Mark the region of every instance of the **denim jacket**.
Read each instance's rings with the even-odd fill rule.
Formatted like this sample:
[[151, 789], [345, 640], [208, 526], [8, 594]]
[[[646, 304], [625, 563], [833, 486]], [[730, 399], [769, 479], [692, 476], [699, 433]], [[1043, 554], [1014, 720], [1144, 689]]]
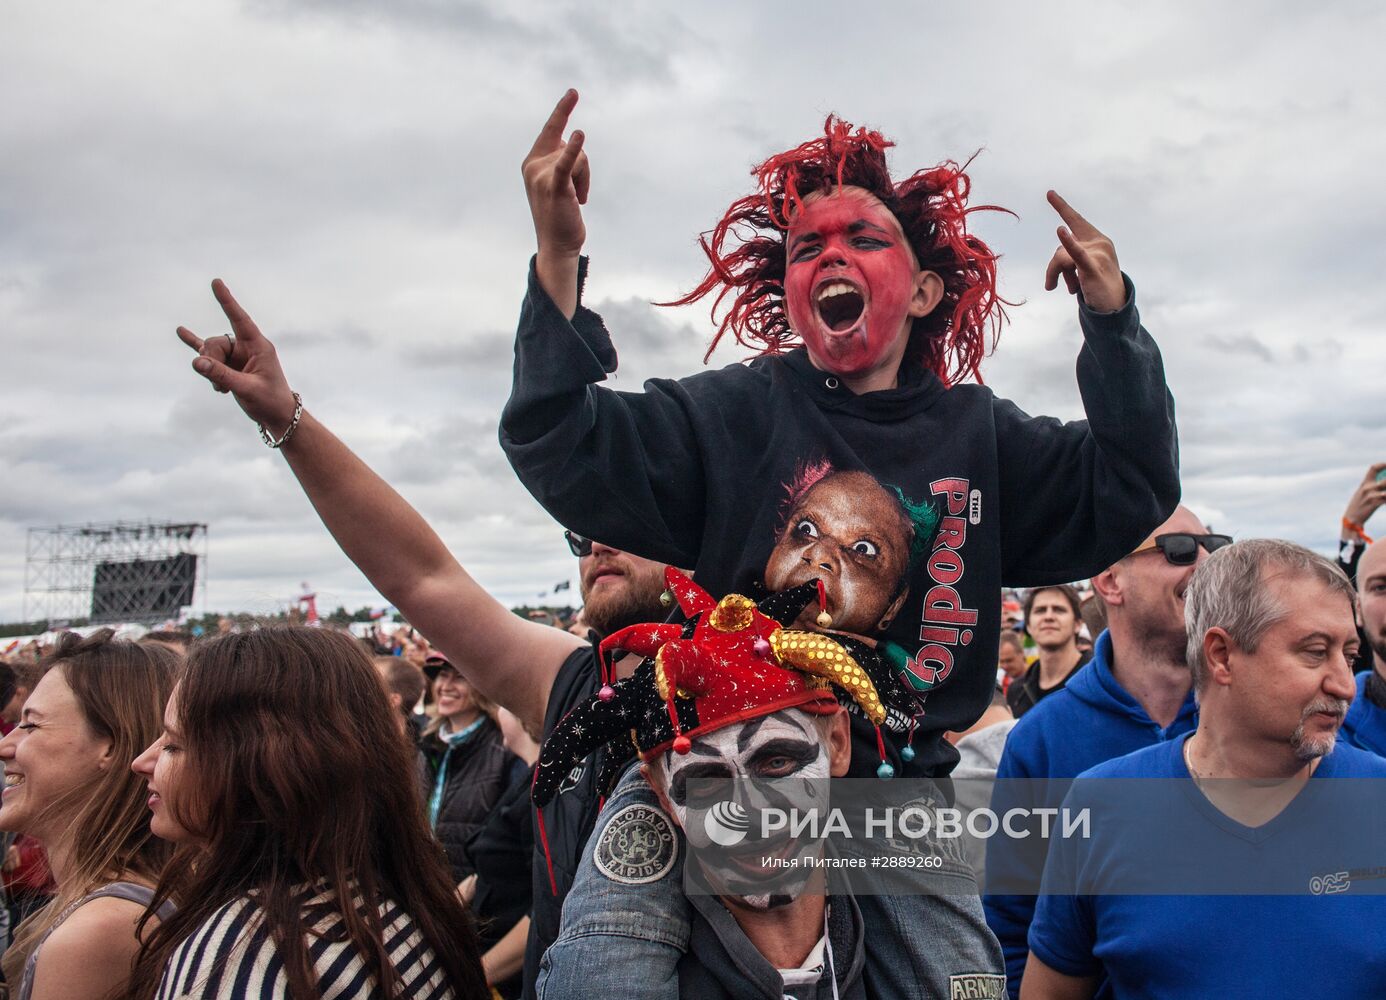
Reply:
[[[685, 896], [683, 872], [685, 841], [636, 767], [625, 773], [603, 810], [564, 906], [560, 934], [542, 960], [537, 987], [539, 1000], [584, 996], [674, 1000], [682, 996], [713, 1000], [721, 997], [778, 1000], [786, 996], [780, 974], [760, 955], [725, 908], [712, 896]], [[850, 896], [835, 900], [830, 925], [838, 984], [836, 995], [844, 1000], [866, 997], [863, 979], [864, 937], [861, 914]], [[610, 844], [635, 817], [667, 825], [673, 836], [668, 847], [644, 854], [638, 860], [650, 863], [624, 868]], [[794, 1000], [816, 1000], [833, 996], [832, 984], [823, 979], [819, 984], [791, 989]]]

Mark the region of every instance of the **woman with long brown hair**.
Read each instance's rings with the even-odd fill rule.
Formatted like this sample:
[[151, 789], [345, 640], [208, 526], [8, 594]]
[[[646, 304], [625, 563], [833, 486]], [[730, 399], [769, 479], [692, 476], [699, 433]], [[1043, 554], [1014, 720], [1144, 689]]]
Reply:
[[192, 647], [184, 674], [165, 711], [164, 733], [133, 765], [148, 780], [153, 831], [179, 845], [155, 898], [178, 900], [180, 909], [152, 934], [139, 958], [129, 995], [140, 998], [291, 998], [297, 1000], [388, 998], [467, 998], [487, 996], [474, 930], [455, 893], [444, 856], [430, 834], [406, 744], [369, 658], [352, 638], [326, 630], [293, 627], [231, 634]]
[[22, 923], [2, 965], [13, 996], [26, 1000], [75, 997], [102, 998], [123, 991], [139, 947], [136, 931], [168, 855], [169, 846], [151, 834], [143, 782], [129, 771], [128, 761], [160, 731], [163, 707], [173, 687], [179, 660], [171, 650], [114, 640], [108, 628], [83, 639], [69, 632], [40, 665], [45, 671], [24, 704], [19, 725], [0, 742], [5, 778], [0, 829], [30, 834], [45, 846], [58, 889], [52, 900]]

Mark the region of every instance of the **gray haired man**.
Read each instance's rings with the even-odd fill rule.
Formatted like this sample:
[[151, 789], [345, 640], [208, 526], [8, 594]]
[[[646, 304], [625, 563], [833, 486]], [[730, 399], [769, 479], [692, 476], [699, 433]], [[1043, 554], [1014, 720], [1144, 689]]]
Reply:
[[[1357, 652], [1353, 586], [1331, 562], [1290, 542], [1252, 539], [1215, 551], [1194, 573], [1185, 596], [1189, 662], [1200, 707], [1199, 727], [1189, 737], [1149, 747], [1083, 772], [1065, 804], [1080, 798], [1082, 779], [1164, 778], [1147, 792], [1172, 805], [1154, 825], [1148, 815], [1109, 825], [1095, 824], [1090, 842], [1051, 848], [1046, 868], [1047, 895], [1041, 895], [1029, 933], [1030, 955], [1021, 990], [1021, 1000], [1090, 998], [1105, 979], [1111, 995], [1163, 998], [1198, 996], [1377, 996], [1386, 977], [1386, 900], [1360, 880], [1336, 881], [1330, 890], [1306, 876], [1295, 894], [1265, 895], [1170, 895], [1166, 887], [1141, 894], [1090, 894], [1091, 884], [1052, 876], [1087, 872], [1134, 859], [1147, 866], [1163, 829], [1181, 830], [1174, 875], [1196, 860], [1205, 874], [1223, 858], [1276, 855], [1290, 868], [1302, 864], [1303, 840], [1287, 840], [1287, 831], [1322, 826], [1324, 803], [1346, 786], [1323, 778], [1386, 779], [1386, 761], [1336, 740], [1354, 691], [1351, 665]], [[1374, 843], [1341, 848], [1341, 877], [1357, 869], [1363, 849], [1379, 858]], [[1286, 929], [1292, 927], [1293, 947], [1286, 947]]]

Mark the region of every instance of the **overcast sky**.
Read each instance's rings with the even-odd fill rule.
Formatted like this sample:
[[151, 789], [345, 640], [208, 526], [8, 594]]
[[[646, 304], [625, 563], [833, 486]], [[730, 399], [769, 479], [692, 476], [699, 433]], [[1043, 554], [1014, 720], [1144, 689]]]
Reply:
[[710, 331], [705, 309], [654, 309], [702, 276], [696, 239], [747, 186], [751, 163], [813, 136], [830, 110], [893, 136], [896, 173], [973, 153], [974, 201], [1007, 205], [1019, 216], [979, 218], [976, 229], [1002, 254], [1002, 291], [1020, 305], [982, 374], [1029, 412], [1081, 417], [1073, 367], [1080, 340], [1071, 298], [1041, 287], [1057, 223], [1043, 196], [1053, 186], [1113, 238], [1148, 327], [1161, 345], [1178, 410], [1186, 503], [1235, 537], [1282, 535], [1330, 552], [1344, 503], [1370, 461], [1386, 458], [1386, 252], [1383, 184], [1386, 8], [1374, 3], [808, 3], [504, 4], [441, 0], [74, 4], [7, 2], [0, 13], [0, 295], [0, 622], [21, 618], [28, 527], [127, 518], [197, 520], [211, 525], [206, 609], [273, 612], [309, 580], [327, 608], [382, 603], [326, 535], [286, 468], [233, 403], [197, 378], [173, 329], [183, 322], [207, 337], [225, 329], [207, 285], [222, 276], [271, 338], [305, 403], [418, 507], [477, 578], [506, 603], [530, 601], [576, 571], [555, 526], [512, 476], [495, 437], [532, 236], [518, 165], [562, 89], [575, 85], [592, 163], [588, 302], [605, 314], [622, 357], [617, 386], [697, 371]]

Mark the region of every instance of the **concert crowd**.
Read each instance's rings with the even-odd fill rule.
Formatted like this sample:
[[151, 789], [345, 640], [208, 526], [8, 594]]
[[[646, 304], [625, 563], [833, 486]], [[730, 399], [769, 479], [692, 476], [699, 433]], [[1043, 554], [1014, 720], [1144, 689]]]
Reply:
[[[1060, 226], [1046, 287], [1074, 298], [1085, 421], [1033, 417], [977, 378], [1009, 306], [997, 293], [998, 254], [970, 231], [969, 177], [955, 162], [891, 174], [886, 137], [830, 116], [822, 133], [755, 166], [752, 187], [702, 237], [709, 270], [678, 304], [712, 304], [716, 330], [754, 353], [752, 361], [622, 392], [607, 388], [621, 334], [585, 305], [585, 207], [594, 176], [569, 90], [544, 124], [522, 168], [538, 241], [519, 318], [511, 396], [499, 418], [500, 447], [577, 562], [581, 610], [568, 621], [519, 616], [486, 592], [411, 505], [312, 414], [266, 335], [220, 279], [212, 285], [227, 331], [178, 330], [197, 377], [228, 399], [224, 418], [278, 451], [339, 547], [408, 624], [358, 635], [321, 624], [232, 623], [204, 636], [165, 626], [131, 640], [97, 628], [12, 647], [0, 659], [3, 988], [13, 998], [772, 998], [1368, 997], [1386, 995], [1386, 859], [1369, 838], [1338, 836], [1346, 826], [1380, 831], [1386, 790], [1386, 542], [1372, 543], [1367, 523], [1386, 500], [1386, 462], [1371, 464], [1345, 501], [1335, 559], [1281, 539], [1234, 538], [1236, 525], [1205, 525], [1181, 494], [1174, 399], [1113, 242], [1056, 191], [1048, 194]], [[926, 833], [899, 855], [920, 864], [867, 884], [829, 874], [822, 844], [775, 856], [778, 874], [729, 845], [798, 789], [853, 787], [906, 794], [931, 816], [1057, 812], [1133, 786], [1139, 805], [1077, 843]], [[1226, 874], [1241, 865], [1260, 880], [1236, 885]]]

